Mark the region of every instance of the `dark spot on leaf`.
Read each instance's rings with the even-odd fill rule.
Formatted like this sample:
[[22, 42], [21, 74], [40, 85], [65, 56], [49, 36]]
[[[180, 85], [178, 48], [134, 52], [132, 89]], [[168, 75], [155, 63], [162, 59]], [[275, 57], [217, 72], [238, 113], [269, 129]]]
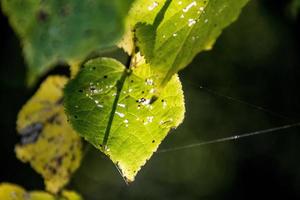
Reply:
[[76, 119], [79, 117], [76, 115], [73, 117]]
[[155, 143], [155, 140], [152, 140], [152, 143]]
[[154, 103], [158, 98], [155, 94], [154, 96], [152, 96], [150, 100], [150, 104]]
[[76, 157], [74, 153], [71, 158], [71, 161], [75, 161]]
[[58, 118], [59, 116], [59, 114], [58, 113], [54, 113], [48, 120], [47, 118], [47, 122], [51, 124], [57, 123], [55, 124], [61, 124], [61, 123]]
[[106, 74], [104, 77], [105, 79], [109, 77], [107, 76]]
[[45, 11], [44, 10], [40, 10], [39, 12], [38, 10], [37, 18], [40, 22], [44, 22], [49, 18], [49, 14]]
[[79, 90], [78, 91], [78, 92], [83, 93], [83, 90], [81, 89]]
[[62, 105], [63, 103], [63, 98], [61, 98], [57, 100], [55, 104], [58, 105]]
[[56, 174], [57, 173], [57, 169], [51, 166], [47, 166], [47, 169], [51, 172], [49, 173]]
[[96, 90], [96, 87], [95, 86], [91, 86], [90, 89], [92, 91]]
[[50, 143], [53, 142], [55, 138], [53, 137], [51, 137], [46, 140]]
[[21, 135], [21, 144], [24, 145], [34, 143], [36, 142], [42, 131], [43, 127], [44, 126], [40, 123], [34, 123], [36, 124], [32, 124], [26, 127], [19, 132]]
[[142, 103], [146, 101], [146, 99], [144, 98], [140, 98], [142, 99], [137, 100], [137, 102]]
[[57, 164], [58, 167], [62, 165], [63, 157], [64, 156], [58, 156], [55, 160]]

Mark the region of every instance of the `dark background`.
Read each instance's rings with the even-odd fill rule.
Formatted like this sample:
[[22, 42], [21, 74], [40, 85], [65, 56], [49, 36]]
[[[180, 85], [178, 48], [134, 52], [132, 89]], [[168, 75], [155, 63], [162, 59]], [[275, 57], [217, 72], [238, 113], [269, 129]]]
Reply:
[[[202, 53], [194, 59], [193, 63], [180, 73], [185, 93], [187, 111], [184, 123], [162, 143], [161, 149], [204, 141], [300, 122], [300, 102], [299, 85], [300, 81], [299, 32], [299, 17], [290, 6], [290, 1], [252, 0], [243, 11], [238, 21], [224, 31], [212, 51]], [[127, 187], [111, 162], [100, 153], [92, 148], [84, 159], [80, 168], [74, 176], [68, 187], [79, 192], [88, 200], [111, 199], [213, 199], [300, 199], [300, 128], [296, 127], [277, 132], [183, 150], [165, 153], [156, 153], [138, 175], [135, 182]], [[0, 122], [0, 182], [10, 182], [19, 184], [30, 190], [43, 189], [42, 179], [27, 164], [23, 164], [15, 158], [14, 146], [19, 140], [15, 130], [16, 115], [23, 104], [29, 99], [36, 89], [27, 89], [24, 83], [26, 70], [18, 39], [8, 24], [6, 17], [0, 15], [0, 107], [1, 111]], [[268, 112], [229, 98], [230, 97], [265, 108]], [[49, 73], [67, 73], [67, 69], [61, 66]], [[118, 51], [111, 54], [111, 56], [124, 58], [124, 54]]]

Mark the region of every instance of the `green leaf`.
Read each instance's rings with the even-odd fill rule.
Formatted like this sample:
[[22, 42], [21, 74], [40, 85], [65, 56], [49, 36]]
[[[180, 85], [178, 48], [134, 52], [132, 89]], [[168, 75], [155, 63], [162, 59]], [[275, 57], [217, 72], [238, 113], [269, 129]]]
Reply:
[[26, 190], [19, 186], [15, 184], [7, 183], [0, 183], [0, 199], [3, 200], [82, 200], [81, 196], [76, 193], [76, 192], [64, 190], [61, 196], [55, 196], [46, 192], [42, 191], [37, 191], [27, 192]]
[[29, 162], [36, 171], [43, 176], [46, 186], [46, 190], [55, 193], [59, 192], [69, 181], [72, 174], [80, 165], [82, 155], [81, 148], [81, 139], [72, 128], [67, 121], [62, 102], [63, 92], [62, 90], [68, 79], [62, 76], [50, 76], [44, 81], [39, 89], [36, 93], [24, 106], [19, 113], [17, 123], [17, 128], [18, 132], [21, 136], [21, 143], [16, 146], [16, 153], [18, 158], [24, 162]]
[[81, 62], [91, 53], [102, 49], [114, 45], [122, 35], [125, 17], [133, 0], [93, 0], [89, 1], [73, 0], [54, 0], [50, 1], [36, 0], [1, 0], [4, 13], [7, 15], [12, 26], [22, 41], [25, 58], [29, 68], [29, 82], [33, 83], [38, 75], [42, 75], [59, 62], [66, 62], [69, 64]]
[[161, 142], [172, 128], [176, 128], [183, 120], [185, 111], [183, 94], [180, 81], [177, 75], [174, 75], [171, 80], [161, 92], [157, 99], [153, 98], [158, 86], [157, 78], [148, 65], [140, 63], [136, 67], [132, 66], [131, 69], [127, 69], [120, 63], [113, 59], [105, 58], [98, 58], [88, 62], [75, 78], [68, 83], [65, 89], [65, 104], [66, 112], [72, 125], [77, 132], [96, 147], [106, 154], [118, 167], [125, 180], [129, 182], [133, 181], [136, 174], [156, 150]]
[[134, 35], [133, 33], [135, 25], [139, 22], [147, 23], [148, 24], [152, 24], [154, 21], [157, 14], [164, 4], [165, 0], [135, 0], [129, 12], [125, 22], [126, 26], [125, 33], [120, 43], [119, 42], [119, 47], [123, 48], [129, 55], [131, 55], [133, 51], [135, 45], [134, 42]]
[[[249, 0], [189, 0], [173, 1], [167, 0], [157, 15], [153, 23], [145, 23], [143, 16], [135, 19], [137, 45], [142, 54], [151, 65], [152, 68], [160, 74], [161, 84], [163, 87], [174, 74], [185, 67], [191, 62], [195, 55], [202, 51], [211, 49], [216, 40], [221, 33], [223, 29], [236, 20], [242, 8]], [[137, 0], [141, 4], [145, 4], [144, 9], [152, 4], [142, 0]], [[157, 12], [158, 6], [147, 12]]]

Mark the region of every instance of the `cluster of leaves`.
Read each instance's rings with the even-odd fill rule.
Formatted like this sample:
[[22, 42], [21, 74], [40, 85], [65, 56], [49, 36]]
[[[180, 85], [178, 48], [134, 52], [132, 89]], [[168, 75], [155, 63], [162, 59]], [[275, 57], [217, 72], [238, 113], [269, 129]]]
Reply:
[[[109, 1], [99, 0], [80, 1], [74, 0], [37, 1], [29, 0], [2, 0], [3, 10], [7, 15], [12, 26], [21, 39], [25, 58], [29, 68], [28, 79], [30, 84], [34, 83], [37, 77], [43, 74], [60, 62], [64, 62], [70, 65], [72, 79], [60, 76], [48, 77], [37, 92], [21, 110], [18, 117], [17, 128], [22, 137], [21, 144], [16, 146], [17, 157], [24, 162], [29, 162], [34, 169], [44, 177], [47, 192], [58, 193], [67, 184], [71, 175], [80, 165], [82, 144], [79, 136], [81, 136], [109, 157], [116, 165], [127, 182], [133, 181], [137, 173], [156, 150], [171, 129], [175, 128], [183, 121], [185, 112], [183, 90], [177, 72], [187, 66], [198, 52], [211, 49], [222, 30], [235, 20], [248, 0], [135, 0], [113, 0]], [[126, 66], [112, 58], [88, 59], [101, 51], [114, 46], [122, 47], [130, 58], [130, 63]]]

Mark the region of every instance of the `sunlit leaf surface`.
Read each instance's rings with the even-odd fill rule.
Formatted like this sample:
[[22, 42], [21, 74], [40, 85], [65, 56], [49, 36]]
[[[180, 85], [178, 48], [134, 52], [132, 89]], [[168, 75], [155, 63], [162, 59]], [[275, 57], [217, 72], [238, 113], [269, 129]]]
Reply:
[[29, 67], [29, 79], [30, 83], [34, 82], [36, 77], [48, 71], [51, 67], [59, 62], [66, 62], [69, 64], [73, 62], [81, 62], [91, 53], [113, 45], [122, 36], [123, 30], [123, 22], [132, 0], [88, 0], [84, 1], [78, 0], [54, 0], [50, 1], [36, 0], [1, 0], [4, 13], [7, 15], [12, 26], [19, 36], [22, 41], [25, 58]]
[[119, 45], [122, 49], [123, 48], [130, 56], [133, 51], [135, 45], [134, 42], [134, 33], [133, 33], [135, 25], [139, 22], [148, 23], [146, 24], [151, 24], [153, 23], [156, 16], [159, 11], [164, 4], [165, 0], [135, 0], [126, 18], [125, 24], [126, 26], [125, 33]]
[[[236, 20], [242, 8], [249, 0], [177, 0], [153, 1], [137, 0], [136, 4], [139, 9], [131, 10], [131, 16], [135, 16], [128, 19], [131, 26], [135, 26], [135, 42], [141, 52], [146, 58], [146, 60], [150, 63], [152, 68], [160, 73], [161, 84], [164, 86], [169, 81], [171, 77], [181, 69], [185, 67], [191, 62], [195, 55], [202, 51], [211, 49], [216, 40], [219, 36], [224, 28]], [[155, 17], [153, 20], [153, 13]]]
[[16, 153], [18, 158], [24, 162], [29, 162], [36, 171], [43, 176], [46, 186], [46, 190], [56, 194], [63, 186], [67, 184], [73, 172], [79, 167], [82, 155], [81, 154], [81, 139], [74, 131], [67, 121], [62, 103], [63, 99], [62, 91], [64, 86], [68, 79], [61, 76], [50, 76], [41, 86], [34, 96], [26, 103], [19, 113], [17, 123], [17, 129], [21, 137], [21, 143], [16, 146]]
[[157, 99], [153, 99], [153, 94], [156, 92], [158, 84], [156, 76], [147, 64], [140, 64], [130, 70], [125, 68], [123, 65], [115, 60], [107, 58], [98, 58], [88, 62], [75, 78], [68, 83], [65, 90], [65, 103], [66, 111], [72, 124], [76, 131], [97, 148], [104, 152], [117, 166], [126, 181], [133, 181], [136, 174], [156, 150], [161, 142], [172, 128], [176, 128], [183, 120], [185, 108], [183, 94], [180, 81], [175, 74]]

